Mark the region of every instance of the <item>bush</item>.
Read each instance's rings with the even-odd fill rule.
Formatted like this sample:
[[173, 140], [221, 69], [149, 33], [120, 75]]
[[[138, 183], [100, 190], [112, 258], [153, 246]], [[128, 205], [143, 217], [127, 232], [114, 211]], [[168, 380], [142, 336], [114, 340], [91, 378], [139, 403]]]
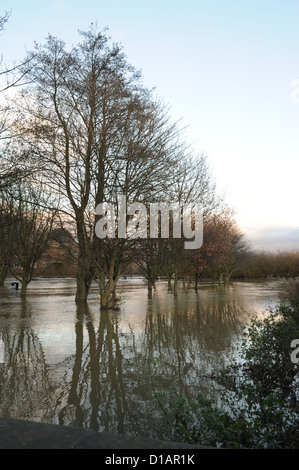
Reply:
[[193, 404], [182, 397], [173, 389], [168, 396], [160, 394], [155, 396], [164, 410], [168, 423], [167, 431], [172, 439], [179, 439], [190, 443], [227, 448], [299, 448], [299, 365], [291, 361], [291, 344], [294, 339], [299, 337], [299, 282], [292, 281], [288, 286], [275, 311], [269, 312], [262, 321], [254, 317], [249, 326], [249, 338], [242, 342], [239, 352], [239, 359], [220, 372], [216, 379], [221, 388], [221, 408], [217, 404], [216, 398], [208, 400], [200, 394]]

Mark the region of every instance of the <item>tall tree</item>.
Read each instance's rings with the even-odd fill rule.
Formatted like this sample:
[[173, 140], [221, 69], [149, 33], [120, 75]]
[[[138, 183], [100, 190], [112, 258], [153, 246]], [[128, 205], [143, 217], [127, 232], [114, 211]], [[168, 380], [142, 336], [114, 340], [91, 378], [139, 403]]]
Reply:
[[[169, 177], [182, 155], [183, 147], [178, 138], [178, 127], [169, 122], [167, 111], [154, 100], [152, 93], [143, 87], [139, 73], [129, 65], [120, 46], [111, 43], [105, 32], [98, 33], [93, 26], [89, 31], [81, 33], [82, 41], [68, 52], [64, 43], [56, 38], [49, 36], [45, 45], [36, 46], [32, 67], [29, 73], [31, 85], [22, 92], [17, 102], [18, 118], [15, 125], [32, 155], [36, 155], [36, 163], [42, 166], [44, 178], [51, 189], [62, 194], [63, 209], [75, 218], [76, 226], [76, 235], [79, 247], [76, 301], [87, 301], [90, 284], [95, 276], [99, 279], [102, 290], [102, 306], [105, 307], [123, 264], [121, 258], [127, 250], [126, 240], [102, 240], [95, 237], [94, 226], [102, 216], [94, 216], [96, 207], [105, 201], [116, 203], [118, 193], [126, 194], [129, 203], [141, 198], [148, 199], [162, 193], [169, 184]], [[108, 271], [113, 272], [110, 283], [102, 283]]]

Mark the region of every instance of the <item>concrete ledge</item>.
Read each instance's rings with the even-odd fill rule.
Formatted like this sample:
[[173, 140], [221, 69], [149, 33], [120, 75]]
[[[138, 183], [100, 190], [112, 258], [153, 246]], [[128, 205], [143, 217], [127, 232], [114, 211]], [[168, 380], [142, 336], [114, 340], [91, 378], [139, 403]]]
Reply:
[[180, 443], [167, 442], [154, 439], [136, 438], [132, 438], [124, 436], [96, 432], [91, 430], [51, 424], [33, 422], [22, 420], [0, 417], [0, 449], [194, 449], [203, 449], [207, 447], [196, 446]]

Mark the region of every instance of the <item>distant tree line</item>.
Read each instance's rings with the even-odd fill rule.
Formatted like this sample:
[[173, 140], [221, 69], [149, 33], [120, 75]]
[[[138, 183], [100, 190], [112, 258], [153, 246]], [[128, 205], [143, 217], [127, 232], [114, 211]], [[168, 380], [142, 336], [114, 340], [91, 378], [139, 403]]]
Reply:
[[246, 266], [237, 269], [235, 273], [235, 277], [252, 278], [264, 278], [271, 277], [294, 278], [299, 277], [299, 251], [293, 250], [291, 251], [285, 251], [269, 252], [265, 251], [257, 252], [252, 252], [249, 257]]

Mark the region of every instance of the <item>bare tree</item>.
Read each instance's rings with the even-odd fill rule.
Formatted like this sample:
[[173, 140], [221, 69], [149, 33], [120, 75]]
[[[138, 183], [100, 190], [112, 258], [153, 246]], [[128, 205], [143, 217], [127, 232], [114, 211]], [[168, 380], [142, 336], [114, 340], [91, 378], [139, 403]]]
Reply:
[[228, 208], [224, 211], [206, 216], [204, 227], [204, 240], [202, 248], [196, 252], [193, 261], [194, 272], [198, 282], [201, 273], [207, 275], [217, 281], [221, 284], [229, 281], [234, 271], [239, 267], [241, 268], [248, 259], [251, 251], [250, 246], [244, 235], [240, 230], [236, 223], [234, 216], [233, 211]]
[[[12, 113], [11, 108], [5, 98], [5, 92], [13, 88], [25, 86], [25, 81], [23, 80], [27, 75], [29, 70], [32, 57], [32, 54], [28, 54], [26, 58], [20, 63], [14, 63], [10, 66], [6, 66], [3, 62], [3, 57], [1, 54], [0, 63], [0, 145], [0, 190], [12, 184], [17, 180], [19, 180], [28, 174], [24, 165], [25, 161], [22, 154], [21, 159], [16, 158], [9, 149], [9, 145], [11, 140], [11, 120], [9, 117]], [[3, 31], [11, 13], [6, 11], [3, 16], [0, 16], [0, 33]]]
[[[163, 193], [164, 199], [170, 203], [177, 202], [182, 206], [186, 204], [192, 208], [200, 204], [203, 216], [213, 213], [216, 209], [219, 210], [222, 204], [222, 199], [216, 194], [216, 187], [209, 169], [206, 155], [194, 155], [192, 149], [186, 146], [183, 154], [173, 171], [169, 176], [167, 191]], [[193, 275], [194, 269], [194, 254], [196, 250], [188, 250], [184, 249], [184, 239], [182, 230], [182, 238], [174, 238], [172, 233], [170, 223], [170, 236], [168, 240], [159, 240], [160, 244], [157, 246], [157, 240], [151, 240], [141, 244], [140, 257], [139, 262], [141, 273], [142, 271], [148, 280], [149, 289], [151, 289], [154, 277], [162, 275], [167, 277], [169, 289], [172, 289], [174, 293], [177, 293], [179, 276], [185, 279], [187, 275]], [[160, 255], [156, 255], [160, 250]]]
[[10, 16], [10, 12], [8, 12], [6, 11], [3, 16], [0, 16], [0, 34], [4, 29], [5, 25], [8, 20]]
[[[8, 67], [3, 64], [3, 55], [1, 55], [0, 62], [1, 67], [0, 72], [0, 80], [4, 82], [0, 86], [0, 93], [1, 93], [15, 86], [20, 86], [24, 84], [22, 81], [27, 74], [30, 68], [30, 62], [32, 58], [32, 54], [28, 54], [26, 58], [22, 62], [17, 64], [15, 63]], [[5, 28], [5, 26], [9, 19], [12, 12], [5, 12], [0, 18], [0, 34]], [[0, 129], [0, 131], [4, 129]]]
[[27, 181], [21, 183], [19, 182], [12, 187], [10, 187], [6, 203], [10, 211], [10, 218], [12, 222], [10, 226], [10, 236], [13, 241], [13, 256], [10, 257], [10, 270], [16, 279], [20, 280], [22, 284], [21, 293], [22, 298], [26, 296], [28, 285], [35, 276], [35, 266], [45, 252], [51, 236], [57, 212], [52, 196], [46, 193], [42, 185], [38, 186]]
[[[160, 197], [165, 193], [178, 161], [184, 156], [184, 147], [179, 140], [178, 125], [170, 123], [167, 110], [153, 98], [152, 93], [143, 87], [139, 73], [127, 63], [120, 46], [111, 44], [105, 32], [99, 33], [92, 27], [88, 32], [82, 33], [83, 41], [67, 52], [64, 42], [49, 35], [45, 46], [37, 46], [29, 76], [32, 84], [23, 91], [17, 102], [18, 119], [14, 124], [26, 146], [36, 158], [36, 164], [41, 165], [44, 178], [51, 190], [60, 193], [64, 211], [74, 218], [76, 225], [76, 236], [79, 250], [78, 255], [77, 288], [76, 301], [86, 301], [92, 279], [96, 277], [101, 287], [102, 306], [106, 308], [109, 296], [114, 292], [116, 282], [125, 264], [130, 245], [124, 240], [99, 240], [94, 233], [94, 227], [101, 216], [95, 216], [95, 207], [106, 201], [115, 203], [119, 193], [128, 195], [128, 202]], [[109, 283], [105, 280], [108, 272]]]

